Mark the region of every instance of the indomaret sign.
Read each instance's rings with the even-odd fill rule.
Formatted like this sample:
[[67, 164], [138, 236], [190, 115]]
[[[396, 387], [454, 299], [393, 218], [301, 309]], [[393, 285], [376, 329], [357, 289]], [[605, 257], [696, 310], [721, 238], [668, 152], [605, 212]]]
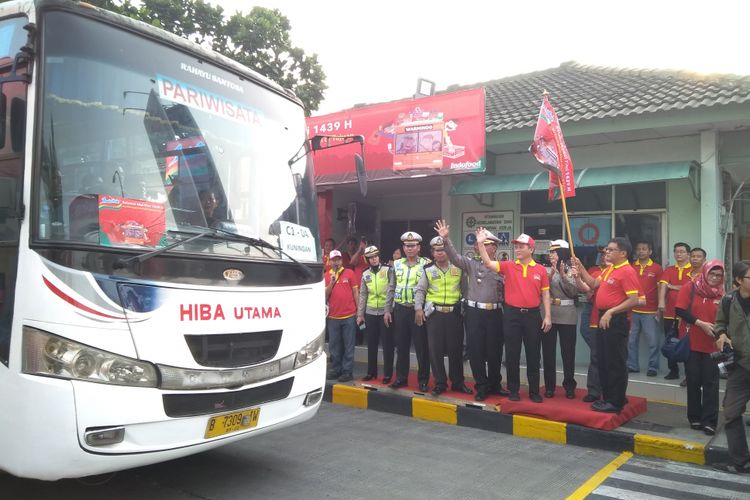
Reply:
[[[368, 179], [372, 180], [389, 178], [476, 172], [484, 172], [486, 168], [485, 151], [484, 88], [477, 88], [464, 91], [373, 105], [307, 119], [308, 136], [323, 135], [363, 135], [365, 139], [365, 157]], [[316, 184], [321, 185], [356, 182], [356, 173], [352, 167], [351, 154], [345, 147], [316, 152], [314, 157]]]

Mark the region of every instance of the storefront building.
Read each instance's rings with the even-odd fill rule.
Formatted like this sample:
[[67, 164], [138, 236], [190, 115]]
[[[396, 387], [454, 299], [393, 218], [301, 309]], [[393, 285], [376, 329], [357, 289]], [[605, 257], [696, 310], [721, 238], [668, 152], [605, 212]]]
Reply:
[[[567, 200], [576, 254], [590, 258], [612, 236], [626, 236], [633, 242], [644, 239], [654, 242], [654, 260], [668, 265], [673, 243], [680, 241], [706, 249], [709, 258], [725, 258], [728, 264], [740, 258], [750, 258], [750, 188], [742, 182], [750, 182], [750, 77], [704, 77], [686, 73], [603, 68], [567, 63], [560, 67], [471, 86], [484, 89], [484, 167], [481, 173], [442, 175], [402, 175], [369, 182], [367, 197], [362, 197], [355, 183], [331, 183], [320, 186], [322, 232], [339, 240], [351, 233], [369, 238], [389, 253], [399, 245], [398, 235], [410, 228], [432, 238], [434, 219], [445, 218], [451, 223], [453, 242], [469, 253], [473, 228], [480, 224], [510, 236], [524, 232], [537, 239], [542, 254], [547, 241], [564, 237], [561, 202], [549, 202], [547, 173], [528, 151], [532, 138], [544, 89], [558, 114], [575, 170], [576, 196]], [[384, 158], [366, 165], [371, 174], [392, 158]], [[316, 159], [316, 177], [328, 167]], [[337, 113], [363, 113], [377, 105]], [[512, 256], [510, 245], [500, 249]]]

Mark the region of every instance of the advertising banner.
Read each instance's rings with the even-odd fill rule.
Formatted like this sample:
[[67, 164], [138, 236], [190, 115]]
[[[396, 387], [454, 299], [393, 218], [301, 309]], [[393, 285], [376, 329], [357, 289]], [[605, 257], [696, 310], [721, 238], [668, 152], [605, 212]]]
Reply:
[[100, 243], [107, 246], [130, 245], [149, 247], [163, 246], [162, 238], [165, 231], [165, 204], [144, 200], [124, 198], [115, 196], [99, 195], [98, 203], [100, 231]]
[[474, 244], [476, 240], [475, 230], [479, 227], [483, 227], [493, 233], [500, 241], [496, 257], [497, 260], [508, 260], [513, 257], [511, 241], [513, 237], [513, 211], [493, 211], [491, 212], [468, 212], [462, 214], [462, 242], [461, 253], [468, 257], [475, 257]]
[[[484, 172], [486, 168], [485, 149], [484, 88], [477, 88], [464, 91], [361, 107], [327, 115], [307, 118], [308, 137], [319, 135], [337, 136], [352, 135], [364, 135], [365, 161], [368, 180], [416, 176]], [[313, 153], [317, 186], [356, 182], [353, 155], [358, 151], [356, 146], [344, 146]]]

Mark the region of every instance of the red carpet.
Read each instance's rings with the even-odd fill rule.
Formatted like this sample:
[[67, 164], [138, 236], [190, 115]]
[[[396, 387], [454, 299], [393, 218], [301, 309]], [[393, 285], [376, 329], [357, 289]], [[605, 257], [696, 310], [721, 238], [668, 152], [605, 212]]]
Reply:
[[[583, 402], [582, 398], [587, 394], [585, 389], [576, 389], [576, 399], [569, 399], [565, 398], [564, 388], [558, 387], [554, 398], [544, 398], [544, 403], [534, 403], [529, 400], [527, 389], [523, 386], [520, 392], [521, 400], [516, 402], [510, 400], [506, 397], [491, 395], [482, 403], [489, 406], [495, 406], [500, 413], [530, 416], [555, 421], [575, 424], [598, 429], [613, 430], [646, 411], [647, 407], [646, 399], [633, 396], [627, 396], [629, 401], [620, 414], [595, 412], [590, 408], [591, 404]], [[474, 396], [451, 391], [449, 382], [449, 389], [440, 395], [436, 400], [445, 399], [447, 403], [453, 398], [475, 403]], [[415, 394], [420, 395], [416, 375], [413, 371], [409, 377], [408, 386], [398, 389], [399, 392], [410, 395]], [[366, 382], [359, 380], [355, 381], [357, 385], [368, 385], [379, 388], [388, 387], [383, 385], [381, 377]], [[473, 381], [468, 380], [466, 385], [473, 390]], [[430, 391], [434, 386], [434, 381], [431, 377], [429, 384]], [[431, 395], [428, 391], [425, 395]]]

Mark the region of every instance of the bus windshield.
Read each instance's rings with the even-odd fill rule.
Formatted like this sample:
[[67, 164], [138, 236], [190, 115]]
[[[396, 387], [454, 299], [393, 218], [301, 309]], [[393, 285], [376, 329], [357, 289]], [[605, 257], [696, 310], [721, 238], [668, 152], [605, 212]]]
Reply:
[[[185, 233], [212, 227], [221, 228], [212, 238], [227, 231], [280, 244], [287, 234], [309, 240], [294, 256], [301, 260], [318, 261], [317, 211], [311, 160], [287, 164], [304, 143], [305, 133], [302, 107], [267, 88], [187, 53], [103, 23], [91, 22], [67, 12], [49, 12], [43, 25], [44, 54], [39, 175], [35, 177], [36, 201], [35, 240], [150, 250], [186, 239]], [[239, 244], [235, 240], [179, 245], [173, 251], [265, 259], [284, 259], [283, 255]]]

